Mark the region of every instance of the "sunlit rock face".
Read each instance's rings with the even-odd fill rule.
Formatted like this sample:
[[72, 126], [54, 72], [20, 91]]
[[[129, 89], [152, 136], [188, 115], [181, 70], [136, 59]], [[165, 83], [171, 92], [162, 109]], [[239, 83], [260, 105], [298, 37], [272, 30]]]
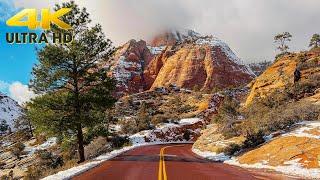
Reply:
[[118, 96], [135, 93], [159, 87], [166, 87], [170, 85], [175, 85], [184, 88], [196, 88], [200, 90], [209, 90], [215, 88], [221, 88], [232, 87], [246, 84], [252, 80], [255, 76], [251, 69], [244, 64], [233, 52], [226, 43], [213, 36], [203, 36], [191, 30], [183, 31], [169, 31], [158, 35], [147, 44], [145, 41], [138, 41], [132, 40], [119, 48], [115, 54], [112, 69], [112, 76], [116, 78], [118, 82], [117, 91]]

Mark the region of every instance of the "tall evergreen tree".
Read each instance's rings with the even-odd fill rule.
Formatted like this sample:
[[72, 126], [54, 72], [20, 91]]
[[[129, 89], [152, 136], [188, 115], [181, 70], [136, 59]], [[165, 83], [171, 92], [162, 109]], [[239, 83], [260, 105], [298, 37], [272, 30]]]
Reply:
[[292, 35], [288, 32], [284, 32], [280, 34], [278, 34], [274, 37], [274, 41], [277, 45], [278, 43], [277, 49], [280, 50], [281, 53], [287, 53], [289, 48], [289, 47], [286, 43], [290, 41], [291, 41]]
[[310, 41], [309, 46], [309, 47], [316, 48], [320, 47], [320, 35], [318, 34], [313, 34], [313, 35]]
[[[38, 58], [39, 62], [33, 69], [32, 73], [33, 77], [30, 83], [30, 87], [36, 92], [41, 95], [28, 104], [28, 116], [34, 123], [38, 130], [43, 131], [57, 135], [73, 135], [77, 137], [79, 158], [79, 163], [85, 161], [84, 151], [83, 128], [88, 127], [92, 127], [104, 121], [104, 111], [113, 105], [115, 101], [112, 95], [115, 85], [115, 81], [107, 76], [108, 68], [103, 68], [102, 63], [108, 60], [111, 55], [114, 51], [111, 41], [105, 38], [100, 25], [88, 26], [91, 21], [85, 8], [81, 9], [72, 1], [55, 6], [55, 10], [62, 8], [72, 8], [72, 11], [65, 15], [62, 20], [72, 26], [73, 29], [67, 31], [73, 34], [74, 39], [71, 43], [65, 44], [48, 44], [43, 48], [38, 51]], [[66, 30], [59, 29], [56, 25], [49, 30], [45, 32], [49, 35], [55, 32], [65, 32]]]

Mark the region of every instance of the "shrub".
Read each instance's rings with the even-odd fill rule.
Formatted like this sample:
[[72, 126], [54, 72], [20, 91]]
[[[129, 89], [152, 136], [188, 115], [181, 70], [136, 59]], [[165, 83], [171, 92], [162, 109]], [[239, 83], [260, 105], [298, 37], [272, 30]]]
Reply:
[[42, 175], [42, 171], [40, 167], [34, 166], [30, 166], [32, 167], [28, 167], [26, 174], [24, 178], [26, 180], [36, 180], [40, 179]]
[[190, 130], [189, 131], [188, 129], [184, 132], [183, 137], [186, 141], [189, 141], [191, 138], [191, 134]]
[[5, 175], [2, 175], [1, 178], [1, 180], [9, 180], [9, 176]]
[[12, 146], [10, 150], [13, 155], [17, 157], [16, 158], [20, 159], [20, 157], [24, 152], [23, 153], [25, 146], [23, 143], [19, 142], [18, 142]]
[[0, 169], [4, 168], [2, 167], [6, 165], [6, 163], [2, 161], [0, 161]]
[[121, 126], [121, 132], [125, 134], [133, 134], [138, 132], [138, 130], [136, 122], [134, 119], [130, 119], [128, 120], [120, 120], [119, 123]]
[[150, 116], [148, 111], [148, 107], [147, 107], [146, 103], [142, 103], [139, 110], [137, 114], [136, 120], [138, 131], [140, 131], [150, 129], [151, 125], [150, 127], [151, 121]]
[[36, 156], [38, 160], [37, 165], [44, 168], [53, 168], [53, 169], [63, 165], [63, 160], [61, 156], [55, 155], [51, 152], [47, 150], [39, 150], [36, 152]]
[[233, 143], [229, 145], [222, 151], [225, 153], [225, 154], [231, 156], [240, 151], [242, 147], [238, 144], [234, 143]]
[[120, 136], [116, 136], [112, 138], [111, 143], [112, 147], [115, 148], [119, 148], [129, 144], [129, 139], [126, 137]]
[[250, 148], [255, 147], [265, 142], [264, 138], [264, 134], [261, 130], [256, 133], [254, 133], [248, 132], [248, 133], [246, 137], [246, 139], [243, 144], [243, 148]]
[[167, 115], [165, 114], [156, 114], [158, 115], [154, 115], [151, 119], [151, 123], [154, 125], [160, 124], [161, 123], [168, 122], [168, 118], [169, 119]]
[[102, 136], [95, 138], [89, 145], [85, 146], [85, 155], [87, 159], [90, 159], [98, 156], [109, 151], [110, 151], [110, 146], [109, 148], [108, 143], [105, 137], [100, 137]]

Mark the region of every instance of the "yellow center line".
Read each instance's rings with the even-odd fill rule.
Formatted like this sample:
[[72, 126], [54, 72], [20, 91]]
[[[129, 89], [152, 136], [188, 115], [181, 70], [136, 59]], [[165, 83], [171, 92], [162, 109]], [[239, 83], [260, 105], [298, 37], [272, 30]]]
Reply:
[[170, 146], [166, 146], [160, 149], [160, 155], [159, 153], [160, 157], [159, 162], [158, 177], [158, 180], [167, 180], [166, 167], [165, 168], [164, 152], [165, 149], [171, 147], [175, 147], [182, 146], [184, 145], [174, 145]]

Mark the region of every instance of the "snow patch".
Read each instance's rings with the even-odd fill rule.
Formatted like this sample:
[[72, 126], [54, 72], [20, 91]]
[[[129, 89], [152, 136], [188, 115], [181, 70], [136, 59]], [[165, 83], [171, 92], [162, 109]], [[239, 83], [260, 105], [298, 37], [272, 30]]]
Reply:
[[223, 154], [225, 153], [220, 153], [218, 154], [214, 152], [204, 151], [198, 150], [200, 149], [192, 148], [192, 152], [198, 155], [199, 156], [204, 158], [207, 159], [214, 161], [222, 162], [230, 159], [230, 156]]
[[299, 158], [285, 162], [284, 161], [285, 166], [274, 166], [266, 165], [268, 163], [266, 162], [261, 161], [263, 162], [252, 164], [240, 164], [236, 158], [232, 158], [232, 159], [225, 161], [224, 163], [241, 167], [245, 168], [264, 169], [270, 169], [289, 175], [294, 175], [307, 178], [313, 178], [318, 179], [320, 176], [320, 169], [318, 168], [307, 169], [302, 166], [298, 161], [300, 160]]
[[302, 122], [296, 124], [298, 125], [302, 125], [302, 127], [298, 128], [295, 130], [289, 133], [284, 134], [283, 136], [289, 136], [304, 137], [320, 139], [320, 135], [314, 135], [307, 132], [313, 129], [318, 129], [320, 132], [320, 122], [318, 121], [304, 121]]

